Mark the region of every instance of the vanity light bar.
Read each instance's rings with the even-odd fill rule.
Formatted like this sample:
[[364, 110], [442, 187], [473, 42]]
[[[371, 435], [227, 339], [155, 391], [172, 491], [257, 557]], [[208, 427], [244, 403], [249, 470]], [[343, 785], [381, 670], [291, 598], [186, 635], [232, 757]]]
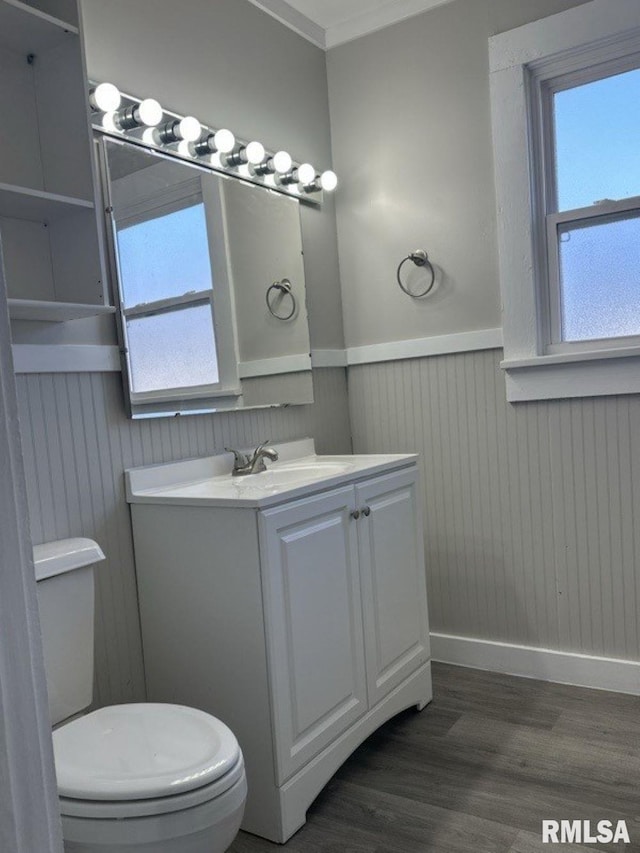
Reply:
[[286, 151], [269, 152], [256, 140], [246, 142], [236, 138], [230, 130], [222, 128], [215, 131], [201, 123], [193, 116], [181, 116], [163, 109], [157, 100], [149, 98], [141, 100], [121, 92], [111, 83], [90, 83], [89, 101], [95, 129], [111, 135], [125, 137], [165, 151], [176, 157], [192, 161], [216, 171], [234, 175], [316, 204], [322, 203], [322, 192], [333, 192], [338, 184], [338, 177], [331, 169], [318, 174], [314, 166], [308, 163], [297, 164]]

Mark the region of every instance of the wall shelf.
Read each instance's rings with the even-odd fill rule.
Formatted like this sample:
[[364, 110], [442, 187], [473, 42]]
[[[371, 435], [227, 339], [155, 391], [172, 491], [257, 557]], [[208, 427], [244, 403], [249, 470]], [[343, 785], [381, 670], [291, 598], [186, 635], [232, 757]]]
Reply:
[[77, 36], [79, 31], [77, 27], [52, 16], [18, 0], [0, 0], [0, 47], [8, 49], [14, 52], [28, 54], [42, 52], [54, 47], [71, 36]]
[[11, 320], [21, 320], [47, 322], [65, 322], [65, 321], [115, 313], [115, 308], [111, 306], [61, 302], [26, 299], [9, 298], [8, 303]]
[[46, 221], [60, 217], [79, 208], [90, 210], [94, 208], [93, 202], [86, 200], [4, 183], [0, 183], [0, 216], [33, 221]]

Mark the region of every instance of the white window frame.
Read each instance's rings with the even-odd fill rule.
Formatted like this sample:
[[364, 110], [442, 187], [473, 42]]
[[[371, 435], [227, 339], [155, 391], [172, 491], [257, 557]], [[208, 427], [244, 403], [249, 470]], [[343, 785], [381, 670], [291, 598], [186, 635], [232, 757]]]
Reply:
[[[549, 195], [554, 191], [553, 159], [548, 149], [549, 138], [542, 128], [548, 126], [553, 91], [640, 66], [640, 12], [637, 0], [595, 0], [591, 2], [489, 39], [490, 77], [498, 218], [498, 242], [503, 310], [504, 362], [508, 400], [512, 402], [640, 392], [640, 338], [633, 337], [565, 344], [558, 342], [558, 306], [551, 304], [548, 272], [556, 244], [546, 231], [560, 221], [584, 218], [584, 211], [553, 214]], [[640, 199], [598, 205], [589, 212], [593, 218], [605, 216], [640, 207]]]

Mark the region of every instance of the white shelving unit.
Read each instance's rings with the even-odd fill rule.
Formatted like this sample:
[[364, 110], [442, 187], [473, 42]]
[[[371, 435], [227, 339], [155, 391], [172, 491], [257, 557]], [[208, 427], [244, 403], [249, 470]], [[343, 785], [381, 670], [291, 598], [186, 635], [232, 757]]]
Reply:
[[[12, 319], [55, 322], [112, 312], [106, 294], [99, 227], [96, 206], [89, 120], [86, 105], [86, 70], [77, 19], [77, 0], [32, 0], [33, 5], [17, 0], [0, 0], [0, 113], [6, 117], [5, 133], [0, 137], [0, 243]], [[62, 20], [56, 15], [65, 11], [71, 20]]]
[[48, 50], [67, 40], [69, 35], [79, 36], [78, 27], [43, 11], [19, 0], [4, 0], [0, 6], [0, 49], [6, 49], [16, 52], [32, 53], [37, 54]]
[[0, 183], [0, 217], [10, 217], [32, 221], [45, 221], [61, 217], [77, 208], [93, 210], [96, 206], [90, 201], [32, 189], [24, 187], [5, 184]]
[[9, 298], [8, 302], [11, 319], [18, 320], [48, 322], [61, 322], [105, 314], [115, 314], [115, 307], [106, 305], [100, 306], [80, 303], [45, 301], [41, 300]]

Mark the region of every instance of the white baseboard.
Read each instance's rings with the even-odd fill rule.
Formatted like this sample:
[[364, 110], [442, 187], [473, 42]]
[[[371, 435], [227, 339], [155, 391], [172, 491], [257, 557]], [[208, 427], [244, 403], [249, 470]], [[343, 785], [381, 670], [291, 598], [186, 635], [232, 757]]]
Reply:
[[463, 637], [431, 633], [432, 660], [440, 662], [564, 684], [631, 694], [640, 696], [640, 662], [600, 657]]

